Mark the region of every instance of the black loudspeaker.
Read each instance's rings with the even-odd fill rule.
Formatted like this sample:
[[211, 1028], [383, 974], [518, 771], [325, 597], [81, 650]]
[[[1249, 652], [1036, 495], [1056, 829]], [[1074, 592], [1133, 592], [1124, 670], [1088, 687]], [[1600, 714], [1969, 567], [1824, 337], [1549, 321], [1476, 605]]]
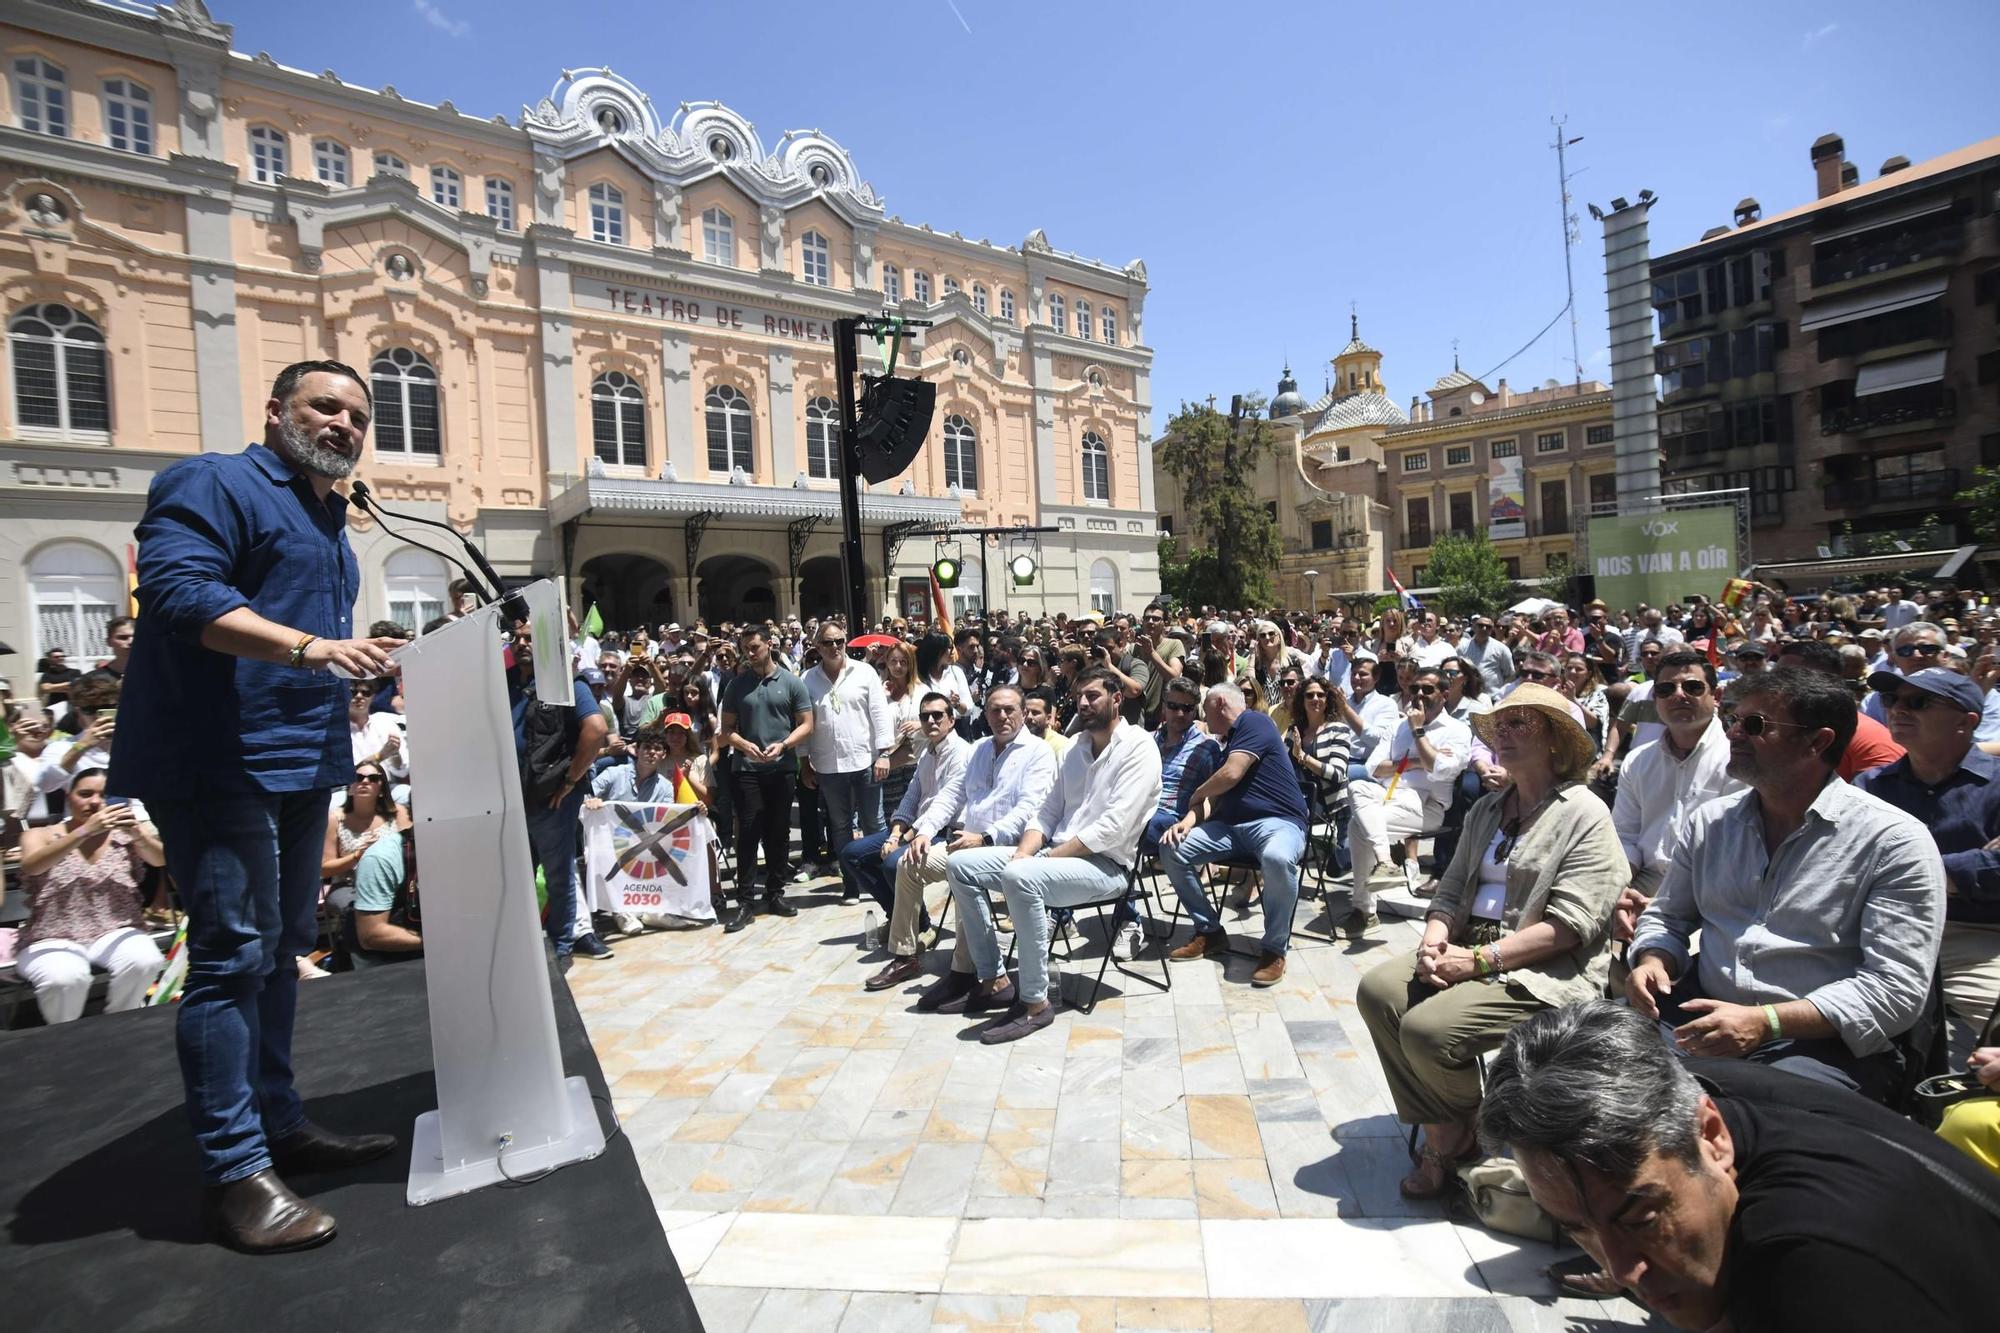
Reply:
[[864, 376], [864, 391], [857, 409], [855, 455], [859, 472], [868, 482], [879, 484], [900, 475], [910, 466], [926, 437], [934, 413], [936, 390], [931, 382], [905, 378]]

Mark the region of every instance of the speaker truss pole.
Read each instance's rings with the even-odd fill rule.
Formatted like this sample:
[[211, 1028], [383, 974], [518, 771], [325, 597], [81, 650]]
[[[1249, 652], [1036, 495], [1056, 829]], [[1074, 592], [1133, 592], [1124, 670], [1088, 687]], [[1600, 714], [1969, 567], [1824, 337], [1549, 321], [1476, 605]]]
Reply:
[[864, 633], [868, 625], [865, 571], [858, 486], [857, 431], [855, 385], [858, 368], [855, 342], [861, 321], [850, 316], [835, 320], [835, 347], [840, 433], [838, 458], [842, 524], [841, 552], [845, 582], [848, 633]]

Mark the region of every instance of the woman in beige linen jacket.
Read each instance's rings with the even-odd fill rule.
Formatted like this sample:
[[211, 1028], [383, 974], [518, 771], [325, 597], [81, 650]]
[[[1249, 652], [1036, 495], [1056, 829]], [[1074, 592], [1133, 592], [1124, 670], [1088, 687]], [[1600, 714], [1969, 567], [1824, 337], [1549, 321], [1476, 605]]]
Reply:
[[1434, 1198], [1446, 1189], [1454, 1165], [1477, 1150], [1473, 1122], [1480, 1100], [1479, 1054], [1497, 1047], [1514, 1024], [1531, 1013], [1602, 995], [1608, 978], [1611, 912], [1631, 873], [1609, 811], [1582, 783], [1596, 749], [1560, 694], [1537, 684], [1524, 684], [1472, 722], [1507, 775], [1507, 786], [1484, 797], [1469, 811], [1456, 855], [1442, 877], [1417, 951], [1374, 967], [1362, 980], [1357, 1002], [1373, 1036], [1399, 1119], [1423, 1127], [1424, 1147], [1415, 1169], [1401, 1184], [1408, 1198]]

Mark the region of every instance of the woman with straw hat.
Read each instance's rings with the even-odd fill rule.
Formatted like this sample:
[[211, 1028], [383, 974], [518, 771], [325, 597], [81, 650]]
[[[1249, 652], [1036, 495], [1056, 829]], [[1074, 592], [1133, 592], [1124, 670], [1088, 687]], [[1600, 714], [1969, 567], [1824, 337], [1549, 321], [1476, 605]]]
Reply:
[[1505, 775], [1504, 786], [1485, 795], [1467, 815], [1461, 840], [1428, 911], [1422, 943], [1413, 954], [1381, 964], [1363, 978], [1357, 999], [1380, 1056], [1399, 1120], [1422, 1126], [1424, 1142], [1416, 1167], [1400, 1184], [1406, 1198], [1435, 1198], [1447, 1190], [1455, 1164], [1477, 1154], [1474, 1121], [1480, 1099], [1479, 1054], [1498, 1047], [1512, 1026], [1532, 1013], [1601, 995], [1607, 982], [1612, 908], [1631, 874], [1609, 811], [1583, 784], [1596, 749], [1560, 692], [1528, 682], [1471, 721]]

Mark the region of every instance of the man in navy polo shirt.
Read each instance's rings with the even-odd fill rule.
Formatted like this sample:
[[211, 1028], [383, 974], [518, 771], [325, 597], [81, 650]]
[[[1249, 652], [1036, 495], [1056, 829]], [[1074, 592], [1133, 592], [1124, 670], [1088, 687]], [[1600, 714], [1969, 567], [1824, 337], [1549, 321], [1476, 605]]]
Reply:
[[204, 1221], [223, 1242], [253, 1254], [304, 1248], [332, 1238], [335, 1219], [293, 1193], [277, 1174], [346, 1168], [382, 1155], [396, 1143], [392, 1135], [341, 1136], [310, 1123], [293, 1085], [290, 1054], [298, 981], [294, 958], [312, 946], [330, 792], [353, 778], [347, 716], [350, 685], [329, 669], [362, 679], [390, 675], [393, 639], [350, 637], [359, 572], [345, 532], [345, 500], [332, 489], [359, 459], [373, 404], [362, 376], [338, 362], [297, 363], [280, 372], [265, 406], [265, 438], [239, 453], [206, 453], [174, 464], [154, 478], [137, 532], [139, 624], [122, 692], [109, 790], [147, 803], [187, 909], [189, 968], [177, 1017], [179, 1055], [205, 1182]]
[[1299, 865], [1305, 850], [1308, 813], [1294, 765], [1273, 721], [1263, 713], [1248, 709], [1242, 692], [1232, 685], [1210, 686], [1203, 706], [1208, 731], [1223, 741], [1222, 763], [1191, 795], [1187, 813], [1161, 836], [1161, 861], [1198, 933], [1190, 942], [1168, 955], [1171, 960], [1184, 961], [1226, 953], [1228, 937], [1199, 881], [1200, 866], [1219, 860], [1243, 858], [1255, 862], [1262, 871], [1265, 924], [1260, 965], [1251, 979], [1259, 988], [1273, 985], [1282, 978], [1299, 888]]

